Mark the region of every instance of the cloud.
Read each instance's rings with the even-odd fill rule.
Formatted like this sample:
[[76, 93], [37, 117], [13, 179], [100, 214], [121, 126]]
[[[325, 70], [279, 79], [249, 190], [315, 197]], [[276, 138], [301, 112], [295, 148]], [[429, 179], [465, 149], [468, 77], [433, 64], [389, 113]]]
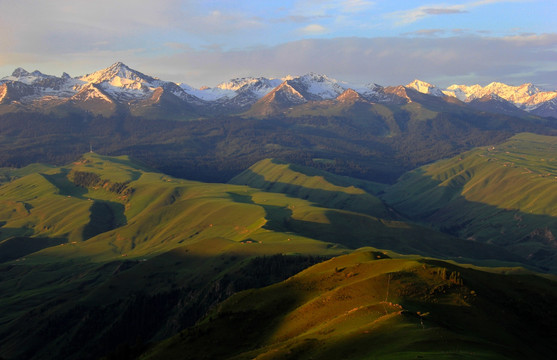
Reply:
[[312, 35], [319, 34], [323, 34], [327, 32], [327, 28], [321, 25], [317, 24], [310, 24], [300, 29], [300, 30], [303, 34]]
[[355, 13], [367, 10], [371, 8], [375, 5], [375, 1], [361, 0], [301, 0], [296, 2], [295, 6], [292, 8], [291, 13], [294, 15], [303, 15], [312, 17], [317, 16], [336, 16], [339, 14], [348, 14]]
[[445, 8], [426, 8], [422, 10], [424, 11], [423, 12], [428, 15], [443, 15], [452, 14], [467, 13], [468, 11], [461, 10], [457, 9]]
[[[235, 77], [254, 76], [282, 77], [288, 74], [323, 73], [338, 79], [358, 83], [372, 82], [384, 85], [406, 84], [416, 78], [444, 87], [454, 83], [479, 84], [485, 85], [496, 80], [516, 85], [528, 82], [550, 89], [557, 89], [557, 62], [557, 34], [534, 35], [505, 37], [456, 36], [448, 37], [404, 37], [309, 39], [290, 42], [270, 47], [262, 46], [238, 50], [190, 48], [171, 43], [165, 45], [174, 49], [170, 53], [146, 57], [141, 48], [118, 51], [97, 51], [89, 50], [70, 54], [41, 56], [31, 53], [0, 54], [0, 62], [15, 64], [32, 70], [37, 69], [46, 73], [60, 74], [64, 70], [75, 76], [95, 71], [119, 60], [140, 71], [163, 79], [186, 83], [198, 87], [204, 85], [212, 86]], [[14, 67], [7, 69], [1, 68], [1, 76], [10, 74]]]
[[235, 8], [228, 8], [224, 5], [205, 7], [199, 2], [191, 0], [168, 0], [162, 1], [140, 0], [69, 0], [36, 1], [32, 0], [4, 1], [0, 0], [2, 5], [0, 16], [0, 47], [3, 52], [28, 52], [33, 51], [39, 54], [83, 52], [89, 47], [99, 51], [110, 50], [117, 51], [142, 47], [151, 49], [161, 47], [160, 43], [173, 42], [177, 43], [186, 39], [193, 46], [200, 46], [209, 42], [226, 43], [235, 36], [249, 35], [254, 36], [253, 31], [267, 26], [262, 18]]
[[404, 33], [401, 35], [406, 35], [425, 36], [436, 36], [444, 34], [448, 33], [446, 32], [448, 31], [441, 29], [421, 29], [411, 32]]
[[386, 18], [394, 19], [396, 25], [406, 25], [431, 16], [462, 14], [468, 13], [472, 9], [477, 7], [496, 3], [511, 2], [521, 2], [527, 0], [481, 0], [477, 1], [469, 2], [459, 4], [449, 5], [426, 6], [422, 6], [412, 9], [394, 12], [386, 14]]
[[271, 22], [278, 23], [307, 23], [316, 20], [331, 18], [331, 16], [327, 15], [314, 16], [294, 15], [288, 15], [290, 16], [286, 16], [274, 19], [271, 19]]
[[312, 71], [326, 74], [341, 80], [359, 83], [375, 82], [384, 85], [406, 84], [416, 77], [444, 87], [456, 82], [489, 84], [495, 80], [517, 84], [538, 80], [538, 85], [557, 90], [557, 78], [541, 76], [557, 72], [557, 65], [554, 60], [557, 56], [557, 34], [546, 35], [500, 38], [484, 38], [476, 36], [429, 38], [409, 38], [403, 37], [365, 38], [310, 39], [291, 42], [272, 47], [263, 47], [247, 50], [217, 52], [203, 51], [179, 53], [144, 64], [161, 78], [174, 79], [162, 72], [172, 70], [172, 76], [181, 76], [182, 81], [195, 86], [207, 85], [211, 86], [234, 77], [249, 76], [281, 77], [290, 74], [304, 74]]
[[240, 12], [229, 11], [225, 12], [218, 10], [213, 10], [206, 14], [200, 14], [197, 16], [189, 17], [187, 21], [179, 26], [187, 31], [187, 32], [199, 35], [228, 34], [246, 30], [251, 30], [263, 27], [264, 25], [264, 19], [256, 16], [253, 16]]
[[371, 8], [375, 5], [375, 2], [371, 1], [361, 0], [345, 0], [340, 3], [339, 9], [340, 7], [341, 12], [348, 13], [354, 13], [363, 11], [367, 10]]
[[89, 1], [79, 0], [66, 1], [60, 0], [39, 1], [25, 0], [3, 1], [0, 16], [0, 23], [2, 24], [3, 52], [22, 52], [33, 50], [38, 53], [77, 51], [91, 47], [102, 47], [102, 49], [114, 49], [121, 46], [125, 42], [129, 43], [131, 47], [135, 47], [140, 40], [130, 41], [130, 37], [137, 38], [144, 35], [149, 31], [153, 32], [163, 30], [167, 30], [179, 23], [181, 12], [174, 9], [180, 8], [180, 1], [172, 0], [161, 2], [125, 0], [114, 1], [108, 0]]
[[419, 8], [408, 10], [394, 12], [386, 15], [387, 18], [395, 19], [395, 25], [404, 25], [409, 24], [430, 16], [460, 14], [467, 12], [453, 7], [440, 8], [420, 7]]

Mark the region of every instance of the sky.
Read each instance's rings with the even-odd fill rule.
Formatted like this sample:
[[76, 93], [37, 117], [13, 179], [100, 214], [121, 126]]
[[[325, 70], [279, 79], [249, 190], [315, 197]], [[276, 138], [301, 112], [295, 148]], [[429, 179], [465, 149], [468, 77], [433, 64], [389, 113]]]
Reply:
[[418, 79], [444, 87], [454, 84], [485, 85], [495, 81], [516, 85], [528, 82], [550, 90], [557, 90], [557, 0], [468, 0], [446, 1], [374, 0], [98, 0], [0, 0], [0, 78], [9, 75], [18, 67], [59, 76], [64, 72], [77, 76], [88, 74], [120, 61], [134, 69], [162, 79], [196, 86], [213, 86], [233, 78], [251, 76], [280, 77], [316, 72], [346, 82], [359, 84], [400, 85]]

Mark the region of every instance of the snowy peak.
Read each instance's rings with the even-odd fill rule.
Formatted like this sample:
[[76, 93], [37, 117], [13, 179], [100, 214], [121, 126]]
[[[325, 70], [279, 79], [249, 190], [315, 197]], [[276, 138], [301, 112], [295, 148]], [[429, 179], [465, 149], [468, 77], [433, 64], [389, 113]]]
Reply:
[[410, 83], [406, 85], [407, 88], [411, 88], [421, 93], [422, 93], [435, 96], [444, 96], [444, 93], [438, 88], [436, 86], [426, 82], [416, 79]]
[[483, 88], [483, 91], [497, 94], [514, 93], [518, 95], [532, 95], [541, 91], [541, 90], [537, 88], [531, 83], [527, 83], [517, 86], [511, 86], [503, 83], [497, 82], [493, 82]]
[[262, 77], [255, 78], [253, 77], [247, 77], [243, 78], [237, 78], [217, 85], [217, 89], [233, 91], [237, 92], [242, 91], [267, 92], [263, 96], [279, 85], [282, 81], [279, 79], [270, 79]]
[[310, 73], [305, 75], [296, 77], [289, 76], [285, 78], [286, 82], [304, 96], [308, 100], [321, 100], [334, 99], [344, 92], [347, 89], [336, 80], [323, 75], [312, 73]]
[[14, 70], [11, 76], [17, 78], [28, 76], [30, 75], [30, 73], [24, 69], [20, 67], [18, 67], [18, 68]]
[[200, 89], [196, 89], [186, 84], [180, 84], [180, 87], [187, 93], [203, 100], [208, 101], [230, 102], [237, 105], [251, 105], [266, 95], [283, 82], [279, 79], [270, 79], [262, 77], [246, 77], [244, 78], [236, 78], [219, 84], [214, 88], [204, 87]]
[[162, 86], [165, 82], [153, 77], [149, 76], [130, 68], [121, 62], [118, 62], [107, 68], [82, 77], [78, 79], [89, 84], [98, 84], [102, 90], [120, 102], [127, 102], [144, 99], [150, 97], [156, 88]]
[[12, 75], [2, 79], [3, 82], [8, 81], [16, 81], [24, 83], [28, 85], [31, 85], [46, 79], [52, 79], [57, 78], [54, 76], [46, 75], [37, 70], [36, 70], [31, 73], [20, 67], [13, 71]]
[[221, 84], [217, 85], [217, 88], [221, 91], [229, 91], [233, 92], [234, 96], [241, 94], [250, 94], [255, 98], [259, 99], [266, 95], [282, 83], [282, 80], [278, 79], [270, 79], [262, 77], [255, 78], [251, 77], [245, 78], [237, 78]]
[[142, 83], [151, 84], [160, 80], [146, 75], [129, 67], [121, 62], [117, 62], [109, 67], [98, 71], [80, 78], [80, 80], [97, 84], [104, 82], [110, 83], [112, 85], [120, 87], [125, 87], [130, 84], [137, 83]]

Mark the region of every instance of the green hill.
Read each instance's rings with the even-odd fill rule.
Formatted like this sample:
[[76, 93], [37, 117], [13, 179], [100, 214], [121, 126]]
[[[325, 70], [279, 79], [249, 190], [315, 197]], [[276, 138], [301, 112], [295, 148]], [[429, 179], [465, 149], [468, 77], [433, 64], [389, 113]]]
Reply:
[[391, 253], [363, 249], [348, 255], [338, 257], [314, 266], [280, 283], [257, 290], [248, 290], [232, 296], [198, 324], [159, 344], [145, 354], [142, 359], [319, 359], [500, 359], [551, 358], [557, 349], [555, 342], [557, 313], [553, 306], [557, 293], [554, 281], [527, 274], [503, 274], [504, 268], [497, 271], [475, 268], [467, 268], [431, 259], [401, 257]]
[[383, 199], [397, 210], [411, 218], [433, 225], [458, 236], [478, 242], [497, 244], [555, 270], [557, 262], [556, 239], [557, 227], [557, 138], [524, 133], [517, 135], [501, 145], [478, 148], [455, 157], [433, 163], [406, 174], [394, 185], [387, 190]]
[[275, 159], [265, 159], [255, 164], [245, 171], [230, 180], [231, 184], [247, 185], [251, 187], [258, 188], [270, 192], [282, 193], [309, 201], [327, 207], [354, 211], [384, 218], [391, 218], [394, 214], [386, 208], [382, 201], [373, 195], [383, 190], [386, 186], [382, 184], [336, 175], [315, 169], [286, 163]]

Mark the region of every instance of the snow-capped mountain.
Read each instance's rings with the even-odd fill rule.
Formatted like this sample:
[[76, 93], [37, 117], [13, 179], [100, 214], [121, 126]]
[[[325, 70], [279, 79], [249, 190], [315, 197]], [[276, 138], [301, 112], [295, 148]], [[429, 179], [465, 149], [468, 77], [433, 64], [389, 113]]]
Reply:
[[292, 107], [308, 102], [308, 99], [287, 81], [282, 82], [282, 83], [254, 104], [249, 111], [249, 114], [257, 116], [262, 116], [273, 115], [284, 111]]
[[11, 75], [0, 79], [0, 103], [15, 102], [26, 104], [42, 99], [51, 101], [57, 99], [68, 98], [76, 94], [80, 86], [84, 83], [76, 79], [72, 79], [68, 74], [64, 73], [59, 77], [44, 74], [37, 70], [30, 73], [22, 68], [17, 68]]
[[8, 81], [16, 81], [24, 83], [28, 85], [31, 85], [45, 79], [55, 78], [55, 76], [46, 75], [37, 70], [36, 70], [31, 73], [20, 67], [14, 70], [11, 76], [8, 76], [2, 79], [3, 82]]
[[525, 112], [510, 102], [495, 94], [486, 94], [488, 95], [468, 101], [468, 104], [472, 107], [478, 110], [489, 112], [494, 112], [507, 115], [513, 116], [517, 116], [524, 115]]
[[309, 101], [333, 99], [337, 97], [345, 91], [349, 87], [336, 80], [323, 75], [312, 73], [301, 76], [288, 76], [284, 78], [285, 82], [302, 95], [305, 99]]
[[255, 103], [248, 112], [250, 115], [263, 116], [279, 113], [308, 102], [330, 100], [336, 99], [348, 89], [348, 85], [343, 84], [336, 80], [323, 75], [312, 73], [301, 76], [288, 76], [282, 79], [284, 81]]
[[206, 101], [218, 101], [229, 100], [241, 95], [248, 95], [258, 100], [267, 94], [280, 84], [283, 80], [279, 79], [269, 79], [262, 77], [257, 78], [251, 77], [247, 77], [245, 78], [237, 78], [220, 84], [213, 88], [205, 87], [198, 89], [192, 87], [186, 84], [180, 84], [180, 86], [188, 93]]
[[[0, 104], [21, 104], [30, 106], [34, 109], [49, 109], [55, 106], [64, 105], [78, 108], [107, 116], [119, 107], [139, 107], [143, 109], [150, 106], [158, 106], [159, 100], [167, 97], [162, 95], [167, 93], [183, 102], [185, 107], [191, 110], [191, 104], [202, 105], [204, 101], [188, 93], [175, 83], [161, 80], [144, 74], [130, 68], [121, 62], [117, 62], [109, 67], [81, 77], [71, 78], [68, 74], [64, 73], [59, 77], [43, 74], [39, 71], [29, 72], [21, 68], [16, 69], [11, 75], [0, 79]], [[141, 111], [132, 111], [132, 113], [141, 113]]]
[[[557, 98], [557, 91], [545, 91], [537, 87], [530, 83], [523, 84], [518, 86], [513, 86], [497, 82], [493, 82], [484, 87], [476, 84], [471, 86], [461, 85], [452, 85], [442, 92], [446, 95], [455, 97], [464, 102], [470, 102], [476, 99], [480, 99], [485, 97], [494, 95], [509, 102], [519, 109], [538, 114], [538, 107], [547, 112], [548, 106], [544, 104]], [[544, 116], [557, 116], [557, 112], [553, 112], [553, 115], [541, 115]]]
[[437, 103], [455, 98], [479, 110], [518, 115], [526, 111], [536, 115], [557, 117], [557, 91], [545, 91], [531, 84], [512, 86], [495, 82], [483, 87], [479, 85], [453, 85], [443, 90], [432, 84], [419, 80], [415, 80], [406, 85], [384, 87], [373, 83], [363, 86], [354, 86], [320, 74], [312, 73], [300, 76], [287, 76], [283, 78], [248, 77], [229, 80], [211, 88], [205, 87], [198, 89], [183, 83], [179, 84], [150, 76], [130, 68], [119, 61], [109, 67], [84, 76], [72, 78], [65, 72], [60, 77], [44, 74], [37, 70], [30, 72], [18, 67], [11, 75], [0, 79], [0, 105], [13, 105], [3, 111], [18, 111], [22, 109], [48, 111], [59, 106], [72, 107], [105, 115], [120, 109], [139, 116], [168, 117], [170, 113], [197, 117], [205, 115], [242, 113], [254, 107], [254, 112], [259, 114], [276, 113], [304, 103], [319, 101], [339, 101], [339, 96], [344, 93], [346, 98], [353, 98], [356, 94], [367, 102], [399, 105], [414, 101], [420, 102], [437, 99]]
[[411, 88], [422, 93], [439, 97], [447, 96], [455, 98], [463, 102], [471, 104], [474, 108], [491, 112], [518, 115], [524, 111], [541, 116], [550, 116], [557, 117], [557, 112], [555, 109], [557, 102], [557, 91], [545, 91], [537, 87], [530, 83], [523, 84], [518, 86], [513, 86], [498, 82], [493, 82], [486, 86], [474, 85], [469, 86], [465, 85], [452, 85], [443, 90], [433, 85], [423, 81], [415, 80], [404, 87]]
[[116, 99], [119, 102], [129, 102], [145, 100], [151, 98], [158, 89], [171, 93], [175, 96], [185, 101], [190, 102], [201, 103], [200, 99], [188, 93], [181, 87], [174, 83], [160, 80], [160, 79], [146, 75], [138, 71], [132, 69], [120, 62], [118, 62], [107, 68], [79, 78], [82, 81], [88, 84], [96, 84], [112, 98]]
[[143, 84], [145, 84], [157, 87], [163, 82], [156, 78], [144, 74], [130, 68], [121, 62], [117, 62], [109, 67], [81, 77], [80, 80], [90, 83], [101, 83], [105, 82], [117, 87], [136, 89]]
[[[181, 88], [188, 93], [223, 109], [242, 111], [247, 109], [276, 89], [280, 91], [273, 96], [283, 97], [281, 94], [288, 88], [288, 93], [298, 93], [304, 100], [301, 102], [310, 101], [314, 101], [335, 98], [348, 88], [336, 80], [323, 75], [311, 73], [301, 76], [287, 76], [281, 79], [260, 77], [256, 78], [252, 77], [238, 78], [222, 83], [212, 88], [205, 87], [200, 89], [196, 89], [186, 84], [180, 84]], [[284, 82], [289, 86], [278, 89]], [[302, 103], [297, 100], [292, 103]], [[293, 95], [285, 95], [287, 97], [292, 97]]]

